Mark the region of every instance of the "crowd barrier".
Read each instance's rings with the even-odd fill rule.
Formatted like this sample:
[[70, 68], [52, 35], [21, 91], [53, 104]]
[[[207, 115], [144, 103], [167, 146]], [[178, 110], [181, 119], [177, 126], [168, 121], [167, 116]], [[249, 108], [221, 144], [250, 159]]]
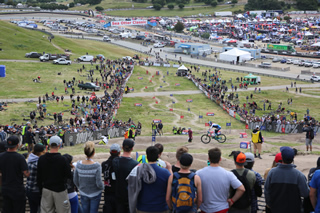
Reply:
[[[271, 124], [259, 122], [249, 122], [248, 124], [248, 128], [251, 129], [255, 129], [257, 125], [258, 126], [259, 126], [261, 130], [264, 130], [279, 133], [284, 133], [288, 134], [293, 133], [303, 133], [303, 126], [304, 124], [283, 124], [271, 123]], [[319, 130], [319, 126], [314, 126], [313, 128], [315, 133], [317, 133]]]

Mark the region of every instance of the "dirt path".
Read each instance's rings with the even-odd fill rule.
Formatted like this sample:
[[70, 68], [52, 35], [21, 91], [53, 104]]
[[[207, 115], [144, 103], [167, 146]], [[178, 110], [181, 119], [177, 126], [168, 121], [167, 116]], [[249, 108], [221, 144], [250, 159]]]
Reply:
[[[161, 81], [159, 82], [163, 82], [164, 81], [163, 78], [164, 80], [163, 76], [163, 72], [161, 71], [159, 71], [160, 76], [161, 76], [159, 80]], [[166, 87], [170, 86], [170, 82], [169, 84], [166, 80], [165, 82], [166, 86], [162, 86], [162, 89]], [[158, 86], [155, 90], [157, 93], [160, 88], [161, 87], [159, 87]]]
[[[156, 72], [154, 69], [150, 69], [146, 67], [141, 67], [144, 68], [146, 70], [148, 70], [150, 75], [148, 79], [149, 83], [151, 79], [152, 80], [152, 84], [154, 85], [150, 86], [147, 86], [147, 88], [150, 88], [155, 87], [157, 84], [153, 81], [152, 76], [153, 76], [157, 73]], [[144, 93], [145, 91], [143, 90], [147, 89], [144, 87], [140, 89], [140, 92]]]

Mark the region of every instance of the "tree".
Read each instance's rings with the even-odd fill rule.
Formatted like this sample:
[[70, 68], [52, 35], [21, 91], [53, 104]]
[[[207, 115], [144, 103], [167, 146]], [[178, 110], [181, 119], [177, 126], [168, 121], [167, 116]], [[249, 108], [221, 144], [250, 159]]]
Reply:
[[317, 0], [297, 0], [297, 8], [300, 10], [313, 10], [317, 9], [318, 5], [318, 4]]
[[290, 22], [290, 19], [293, 19], [289, 16], [284, 16], [283, 18], [286, 22]]
[[72, 3], [69, 3], [69, 8], [71, 8], [75, 6], [74, 2], [70, 2]]
[[155, 10], [159, 10], [157, 11], [161, 10], [162, 6], [159, 4], [154, 4], [153, 6]]
[[170, 10], [174, 9], [174, 4], [168, 4], [168, 6], [167, 6]]
[[225, 0], [218, 0], [219, 3], [223, 2]]
[[218, 3], [216, 2], [218, 1], [214, 0], [211, 2], [211, 6], [214, 7], [216, 7]]
[[174, 27], [175, 31], [178, 32], [182, 32], [184, 28], [184, 24], [182, 22], [178, 21]]
[[183, 9], [185, 5], [181, 3], [178, 5], [180, 9]]
[[202, 34], [201, 37], [207, 39], [210, 37], [210, 33], [206, 32]]
[[206, 5], [210, 5], [212, 1], [213, 0], [204, 0], [204, 2]]
[[232, 0], [232, 2], [231, 0], [232, 4], [237, 4], [238, 2], [238, 0]]
[[95, 9], [100, 12], [104, 10], [104, 8], [100, 6], [96, 6]]
[[[245, 10], [277, 10], [282, 8], [280, 2], [277, 0], [248, 0], [248, 2], [245, 6]], [[301, 0], [303, 1], [305, 0]]]
[[166, 0], [152, 0], [153, 5], [156, 4], [160, 4], [162, 8], [166, 3]]

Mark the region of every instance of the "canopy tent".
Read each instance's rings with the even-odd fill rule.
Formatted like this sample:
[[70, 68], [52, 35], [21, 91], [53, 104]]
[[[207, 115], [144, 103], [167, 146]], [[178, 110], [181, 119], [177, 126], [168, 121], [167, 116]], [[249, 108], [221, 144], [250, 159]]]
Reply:
[[260, 76], [254, 76], [254, 75], [250, 73], [251, 74], [249, 74], [246, 76], [244, 76], [244, 82], [248, 84], [256, 84], [261, 82], [261, 80]]
[[320, 47], [320, 42], [318, 42], [311, 45], [312, 46]]
[[188, 68], [187, 68], [183, 65], [179, 67], [178, 70], [188, 70]]
[[219, 57], [220, 60], [228, 61], [233, 62], [241, 62], [249, 60], [252, 58], [250, 53], [245, 51], [239, 50], [238, 48], [234, 48], [226, 52], [220, 54]]
[[250, 73], [250, 75], [249, 73], [246, 77], [245, 75], [244, 78], [252, 79], [256, 79], [257, 77], [258, 76], [254, 76], [254, 75]]

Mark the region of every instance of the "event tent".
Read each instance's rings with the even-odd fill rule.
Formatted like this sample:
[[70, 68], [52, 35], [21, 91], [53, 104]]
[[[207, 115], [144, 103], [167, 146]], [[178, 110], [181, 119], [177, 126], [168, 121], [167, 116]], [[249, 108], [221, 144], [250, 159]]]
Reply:
[[186, 76], [188, 73], [188, 68], [187, 68], [183, 65], [179, 67], [176, 74], [178, 75], [176, 76]]
[[249, 60], [252, 58], [250, 53], [245, 51], [239, 50], [238, 48], [234, 48], [230, 50], [220, 54], [219, 57], [220, 61], [221, 60], [232, 62], [241, 62]]
[[251, 74], [249, 74], [246, 76], [244, 76], [244, 80], [246, 83], [253, 84], [260, 83], [261, 81], [261, 80], [260, 76], [256, 76], [250, 73]]

